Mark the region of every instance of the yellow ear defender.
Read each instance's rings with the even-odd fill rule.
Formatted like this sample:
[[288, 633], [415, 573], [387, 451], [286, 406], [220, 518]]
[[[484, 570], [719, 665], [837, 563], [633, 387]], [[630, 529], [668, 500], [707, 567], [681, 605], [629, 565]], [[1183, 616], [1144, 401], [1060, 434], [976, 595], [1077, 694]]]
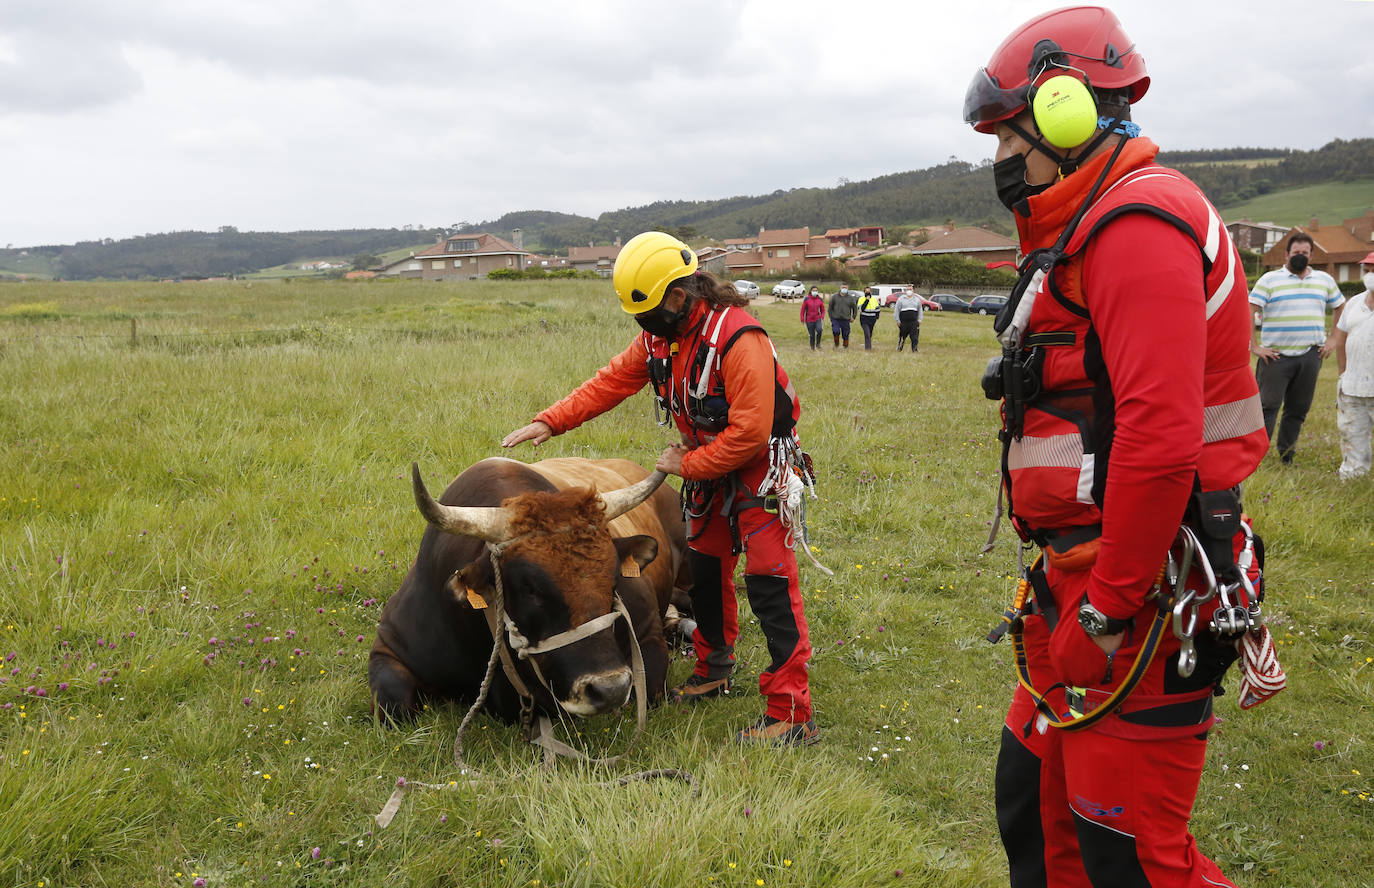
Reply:
[[1078, 146], [1088, 140], [1097, 129], [1099, 116], [1095, 100], [1090, 90], [1082, 80], [1066, 74], [1051, 77], [1035, 89], [1031, 103], [1033, 117], [1038, 128], [1046, 141], [1057, 148], [1066, 149]]

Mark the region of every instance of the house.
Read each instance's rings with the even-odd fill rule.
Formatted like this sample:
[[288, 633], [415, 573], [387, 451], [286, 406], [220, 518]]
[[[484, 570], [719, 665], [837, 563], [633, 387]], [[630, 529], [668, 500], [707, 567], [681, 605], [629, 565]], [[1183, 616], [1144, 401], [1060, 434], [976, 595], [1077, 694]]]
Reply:
[[889, 255], [911, 255], [911, 247], [903, 245], [889, 245], [889, 246], [862, 252], [849, 258], [845, 264], [846, 271], [854, 274], [867, 275], [872, 260], [880, 256]]
[[728, 254], [724, 247], [708, 246], [696, 251], [699, 269], [721, 277], [728, 272], [726, 258]]
[[525, 270], [528, 253], [518, 246], [491, 234], [478, 233], [453, 235], [441, 238], [432, 247], [388, 264], [379, 271], [377, 275], [440, 281], [485, 278], [492, 270], [501, 269]]
[[1271, 222], [1253, 222], [1247, 218], [1225, 224], [1225, 227], [1238, 248], [1263, 254], [1286, 235], [1289, 229], [1285, 226], [1277, 225]]
[[618, 237], [612, 245], [597, 245], [590, 243], [585, 247], [568, 247], [568, 266], [580, 271], [587, 270], [594, 271], [603, 277], [610, 277], [621, 248], [620, 241]]
[[1370, 230], [1374, 228], [1374, 218], [1367, 216], [1344, 220], [1343, 224], [1322, 226], [1314, 216], [1307, 227], [1294, 226], [1261, 257], [1266, 271], [1278, 268], [1286, 262], [1288, 236], [1302, 231], [1313, 238], [1313, 246], [1310, 267], [1329, 273], [1339, 282], [1359, 280], [1359, 262], [1374, 246], [1370, 240]]
[[565, 257], [530, 253], [526, 258], [526, 269], [541, 269], [547, 271], [554, 271], [569, 268], [569, 260]]
[[722, 241], [723, 247], [730, 252], [750, 252], [758, 249], [758, 237], [742, 237], [740, 238], [727, 238]]
[[1019, 242], [983, 228], [952, 228], [948, 229], [936, 229], [928, 241], [909, 249], [917, 256], [943, 255], [957, 255], [984, 264], [992, 262], [1016, 261], [1019, 250]]
[[880, 226], [863, 226], [861, 227], [828, 229], [823, 236], [828, 239], [831, 243], [853, 248], [877, 248], [882, 244], [884, 236], [884, 228]]
[[756, 249], [751, 251], [739, 251], [727, 252], [725, 256], [725, 268], [727, 276], [733, 279], [744, 278], [750, 279], [760, 277], [763, 271], [763, 252]]
[[810, 267], [823, 265], [830, 259], [838, 260], [847, 254], [848, 248], [844, 245], [834, 243], [824, 235], [815, 235], [810, 237], [805, 251], [805, 266]]
[[762, 270], [765, 275], [788, 275], [808, 264], [806, 254], [810, 239], [810, 228], [798, 228], [796, 229], [761, 229], [758, 238], [759, 249], [762, 253]]

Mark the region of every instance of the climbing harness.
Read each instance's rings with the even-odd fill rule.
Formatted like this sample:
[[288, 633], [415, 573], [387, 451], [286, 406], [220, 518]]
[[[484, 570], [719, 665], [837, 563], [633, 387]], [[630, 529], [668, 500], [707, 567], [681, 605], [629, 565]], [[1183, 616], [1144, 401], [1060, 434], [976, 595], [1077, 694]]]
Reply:
[[[1196, 531], [1186, 523], [1181, 524], [1167, 559], [1145, 599], [1156, 603], [1156, 610], [1134, 662], [1120, 684], [1102, 700], [1088, 707], [1088, 689], [1056, 684], [1041, 694], [1032, 683], [1023, 635], [1023, 617], [1038, 612], [1054, 627], [1053, 600], [1042, 570], [1043, 554], [1028, 570], [1023, 566], [1013, 599], [987, 638], [995, 644], [1005, 634], [1011, 634], [1018, 682], [1028, 692], [1045, 724], [1063, 730], [1082, 730], [1117, 712], [1145, 674], [1157, 654], [1166, 627], [1170, 627], [1181, 644], [1176, 669], [1180, 678], [1191, 678], [1197, 667], [1196, 635], [1204, 606], [1217, 601], [1205, 628], [1217, 642], [1237, 646], [1242, 662], [1241, 707], [1249, 709], [1286, 687], [1286, 678], [1275, 654], [1273, 641], [1261, 615], [1262, 574], [1255, 560], [1255, 537], [1247, 521], [1238, 522], [1244, 541], [1229, 570], [1222, 570], [1232, 578], [1220, 583]], [[1067, 714], [1062, 716], [1046, 698], [1060, 688], [1064, 692]], [[1201, 588], [1192, 588], [1189, 578], [1201, 575]], [[1248, 577], [1253, 568], [1261, 579], [1258, 586]], [[1111, 660], [1106, 673], [1110, 681]]]

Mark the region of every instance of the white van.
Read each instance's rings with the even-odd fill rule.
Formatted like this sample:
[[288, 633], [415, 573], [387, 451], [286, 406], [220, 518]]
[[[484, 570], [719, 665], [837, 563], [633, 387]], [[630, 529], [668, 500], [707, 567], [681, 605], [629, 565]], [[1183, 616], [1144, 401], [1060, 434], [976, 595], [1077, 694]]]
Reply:
[[892, 304], [899, 294], [911, 288], [909, 285], [895, 284], [876, 284], [871, 286], [867, 289], [871, 294], [878, 297], [882, 305], [886, 306]]

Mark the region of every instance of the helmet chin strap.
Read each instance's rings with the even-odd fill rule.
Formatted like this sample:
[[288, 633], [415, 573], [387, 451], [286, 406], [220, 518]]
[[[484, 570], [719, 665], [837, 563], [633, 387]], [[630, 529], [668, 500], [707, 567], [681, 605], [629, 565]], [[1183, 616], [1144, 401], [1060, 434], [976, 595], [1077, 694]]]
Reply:
[[1110, 118], [1107, 126], [1100, 129], [1095, 137], [1086, 144], [1076, 157], [1071, 157], [1067, 150], [1062, 155], [1057, 152], [1039, 136], [1033, 136], [1013, 121], [1007, 121], [1006, 125], [1035, 150], [1039, 151], [1055, 162], [1061, 178], [1070, 175], [1080, 167], [1082, 160], [1092, 155], [1114, 131], [1121, 119], [1117, 118]]

